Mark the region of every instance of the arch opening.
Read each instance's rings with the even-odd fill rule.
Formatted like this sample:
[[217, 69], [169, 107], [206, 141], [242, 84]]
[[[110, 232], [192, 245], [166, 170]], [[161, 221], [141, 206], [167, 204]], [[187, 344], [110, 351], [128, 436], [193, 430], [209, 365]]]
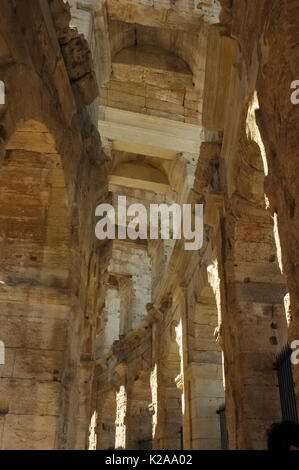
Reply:
[[[7, 411], [3, 433], [3, 449], [47, 449], [55, 447], [56, 432], [60, 406], [61, 387], [67, 355], [68, 330], [67, 323], [70, 317], [69, 278], [69, 269], [70, 231], [67, 196], [61, 159], [56, 150], [53, 137], [42, 124], [34, 121], [29, 121], [20, 124], [16, 131], [7, 144], [4, 161], [0, 169], [0, 293], [1, 315], [4, 327], [3, 335], [8, 363], [15, 361], [13, 370], [6, 370], [2, 379], [7, 397]], [[21, 441], [18, 437], [20, 433], [25, 437]]]
[[128, 449], [141, 450], [148, 450], [152, 449], [152, 415], [150, 407], [152, 401], [151, 394], [149, 373], [143, 373], [132, 385], [128, 395], [128, 412], [127, 416], [128, 424]]
[[109, 391], [103, 399], [103, 404], [100, 411], [99, 415], [100, 417], [98, 425], [98, 441], [97, 450], [111, 450], [115, 449], [116, 425], [116, 399], [114, 391]]

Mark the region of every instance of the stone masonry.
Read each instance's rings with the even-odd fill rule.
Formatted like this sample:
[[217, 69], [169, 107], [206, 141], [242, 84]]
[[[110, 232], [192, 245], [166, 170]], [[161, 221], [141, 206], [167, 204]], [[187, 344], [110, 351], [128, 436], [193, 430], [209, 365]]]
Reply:
[[[291, 83], [299, 79], [298, 43], [299, 0], [27, 0], [2, 0], [0, 22], [0, 83], [4, 83], [5, 99], [0, 106], [0, 338], [5, 346], [5, 364], [0, 365], [0, 449], [156, 450], [218, 450], [223, 448], [223, 431], [220, 427], [219, 410], [225, 408], [228, 449], [266, 449], [266, 431], [273, 422], [282, 420], [279, 385], [274, 367], [276, 357], [285, 345], [299, 339], [299, 235], [298, 224], [299, 106], [291, 101]], [[117, 206], [118, 196], [125, 196], [129, 204], [204, 204], [203, 246], [198, 251], [186, 251], [183, 239], [133, 239], [97, 240], [95, 209], [101, 202]], [[293, 365], [295, 395], [299, 409], [299, 365]]]

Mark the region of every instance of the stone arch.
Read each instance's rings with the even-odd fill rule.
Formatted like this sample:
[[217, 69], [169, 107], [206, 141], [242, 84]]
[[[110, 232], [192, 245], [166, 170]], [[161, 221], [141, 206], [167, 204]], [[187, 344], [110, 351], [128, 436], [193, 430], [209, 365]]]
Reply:
[[[107, 197], [107, 169], [101, 149], [99, 136], [84, 106], [93, 100], [97, 90], [87, 45], [82, 36], [70, 30], [68, 5], [59, 0], [27, 11], [24, 2], [6, 3], [5, 12], [1, 17], [0, 50], [1, 75], [6, 91], [5, 104], [0, 106], [0, 153], [0, 176], [11, 161], [15, 165], [17, 156], [21, 173], [21, 153], [26, 153], [26, 168], [38, 162], [41, 179], [42, 198], [46, 199], [47, 193], [51, 193], [51, 184], [42, 187], [47, 180], [48, 164], [52, 161], [61, 176], [61, 199], [58, 195], [58, 188], [52, 189], [57, 202], [53, 216], [53, 200], [44, 205], [37, 204], [30, 207], [32, 218], [40, 210], [42, 217], [49, 218], [48, 230], [39, 230], [40, 240], [36, 229], [34, 233], [36, 244], [45, 242], [45, 250], [41, 249], [42, 261], [34, 254], [17, 272], [7, 253], [0, 253], [8, 262], [1, 271], [12, 280], [25, 282], [12, 285], [0, 284], [2, 311], [7, 315], [2, 334], [8, 338], [9, 367], [5, 369], [1, 387], [9, 398], [9, 402], [3, 446], [25, 446], [29, 448], [85, 448], [89, 417], [90, 381], [93, 365], [90, 359], [93, 345], [86, 344], [93, 340], [96, 306], [91, 298], [99, 300], [104, 288], [103, 275], [106, 261], [95, 264], [91, 258], [91, 253], [99, 258], [98, 253], [108, 252], [107, 244], [101, 245], [94, 240], [93, 220], [95, 204]], [[29, 196], [25, 195], [26, 200], [18, 204], [20, 222], [29, 215]], [[71, 253], [69, 266], [62, 253], [63, 245], [67, 245]], [[76, 46], [69, 51], [62, 37], [75, 40]], [[54, 218], [62, 220], [59, 230], [55, 230]], [[49, 249], [49, 240], [58, 245], [57, 251]], [[21, 251], [27, 261], [27, 252], [22, 252], [19, 239], [16, 255]], [[66, 226], [70, 232], [68, 241], [62, 234]], [[33, 186], [27, 190], [35, 192], [38, 200], [39, 188]], [[21, 182], [14, 177], [13, 183], [20, 188]], [[7, 219], [14, 218], [12, 209]], [[83, 78], [77, 68], [84, 69]], [[85, 88], [89, 97], [80, 92]], [[18, 400], [18, 393], [22, 394], [22, 400]], [[20, 264], [25, 261], [18, 257]]]
[[190, 291], [187, 298], [189, 315], [188, 324], [188, 344], [189, 348], [188, 355], [190, 361], [187, 380], [189, 391], [190, 407], [187, 421], [188, 425], [189, 445], [191, 449], [204, 450], [221, 450], [219, 419], [217, 415], [218, 410], [225, 400], [223, 377], [223, 365], [221, 350], [215, 339], [215, 331], [218, 325], [218, 315], [215, 295], [208, 279], [206, 262], [202, 262], [196, 269]]
[[168, 449], [179, 450], [183, 450], [183, 427], [182, 404], [182, 391], [183, 387], [182, 380], [182, 374], [180, 348], [178, 339], [180, 324], [174, 319], [169, 328], [169, 334], [165, 333], [165, 338], [168, 338], [167, 344], [164, 344], [161, 360], [161, 376], [159, 382], [159, 394], [161, 398], [159, 423], [154, 439], [158, 444], [158, 448], [166, 450]]
[[159, 45], [150, 45], [145, 42], [140, 45], [136, 45], [126, 48], [124, 48], [115, 55], [113, 59], [113, 64], [120, 64], [137, 66], [140, 70], [150, 68], [157, 70], [166, 70], [170, 72], [186, 75], [193, 75], [187, 63], [176, 54], [160, 47]]
[[[255, 120], [259, 114], [253, 94], [256, 77], [255, 64], [249, 74], [238, 50], [240, 43], [222, 36], [216, 28], [211, 28], [212, 35], [210, 39], [207, 58], [203, 121], [210, 130], [223, 130], [223, 140], [220, 158], [220, 185], [224, 194], [218, 209], [212, 204], [213, 210], [219, 214], [219, 221], [213, 224], [215, 243], [214, 267], [216, 282], [216, 293], [219, 316], [219, 334], [224, 356], [226, 399], [226, 414], [230, 449], [265, 449], [266, 431], [273, 421], [279, 421], [281, 416], [276, 374], [273, 368], [275, 357], [286, 340], [286, 319], [283, 302], [287, 290], [285, 281], [279, 270], [271, 216], [266, 209], [264, 194], [265, 176], [263, 164], [265, 160], [265, 147]], [[225, 56], [226, 62], [224, 67], [218, 67]], [[213, 75], [215, 65], [222, 71]], [[235, 62], [241, 63], [238, 71], [234, 66]], [[210, 82], [209, 77], [214, 77], [214, 83]], [[272, 122], [268, 115], [268, 122]]]
[[[140, 49], [145, 48], [149, 52], [150, 50], [163, 51], [168, 54], [172, 54], [178, 60], [185, 63], [193, 75], [193, 83], [196, 89], [200, 89], [203, 83], [202, 71], [204, 67], [204, 57], [206, 46], [206, 35], [199, 32], [182, 31], [153, 27], [140, 24], [131, 24], [112, 21], [109, 28], [111, 47], [111, 58], [113, 62], [118, 55], [125, 49], [132, 49], [137, 45]], [[200, 49], [200, 54], [197, 53]]]
[[150, 384], [150, 371], [143, 371], [136, 380], [128, 385], [127, 431], [127, 449], [138, 450], [152, 449], [152, 414], [150, 406], [152, 402], [152, 398]]
[[110, 450], [115, 449], [116, 427], [116, 398], [115, 394], [112, 390], [106, 393], [101, 397], [100, 402], [102, 402], [98, 414], [99, 415], [97, 427], [97, 450]]
[[[226, 182], [225, 219], [222, 236], [225, 241], [222, 250], [223, 263], [218, 257], [219, 276], [220, 280], [221, 328], [226, 384], [226, 413], [230, 448], [244, 449], [261, 449], [265, 447], [266, 431], [273, 422], [281, 419], [280, 404], [276, 373], [273, 367], [276, 356], [287, 340], [287, 327], [284, 303], [287, 287], [279, 268], [271, 215], [266, 209], [264, 184], [265, 180], [261, 148], [257, 142], [256, 128], [253, 121], [253, 99], [251, 95], [244, 106], [238, 123], [237, 138], [231, 161], [225, 161]], [[239, 404], [241, 400], [244, 406], [240, 409]], [[223, 158], [227, 149], [223, 147]]]
[[[8, 140], [4, 159], [0, 169], [1, 200], [0, 205], [1, 231], [1, 249], [0, 254], [1, 290], [0, 294], [1, 314], [4, 327], [3, 335], [8, 361], [14, 361], [14, 369], [4, 373], [1, 384], [4, 388], [4, 395], [8, 396], [3, 439], [3, 448], [22, 448], [22, 442], [27, 449], [50, 449], [55, 447], [60, 403], [68, 340], [68, 331], [67, 324], [71, 314], [69, 291], [70, 245], [70, 230], [68, 201], [61, 159], [56, 149], [54, 138], [44, 124], [34, 120], [22, 121]], [[22, 440], [17, 438], [20, 432], [23, 436]]]
[[109, 352], [114, 342], [119, 340], [126, 328], [129, 318], [131, 304], [132, 286], [132, 282], [130, 276], [109, 273], [109, 276], [106, 290], [105, 305], [98, 326], [98, 334], [96, 340], [96, 356], [99, 357]]
[[[0, 170], [1, 185], [3, 189], [3, 196], [2, 205], [5, 219], [2, 223], [2, 263], [1, 274], [5, 282], [20, 283], [33, 283], [63, 288], [67, 287], [69, 282], [69, 268], [70, 228], [67, 196], [61, 158], [56, 150], [54, 140], [45, 126], [35, 121], [28, 121], [17, 129], [6, 145], [6, 154]], [[9, 205], [9, 215], [4, 211]], [[10, 205], [12, 200], [14, 204]]]
[[204, 34], [196, 33], [191, 33], [184, 31], [165, 30], [158, 28], [154, 28], [146, 26], [138, 25], [137, 30], [137, 43], [141, 45], [145, 44], [154, 47], [160, 48], [176, 56], [187, 64], [192, 74], [192, 82], [196, 89], [200, 89], [203, 83], [201, 74], [204, 67], [204, 56], [206, 45], [206, 38]]
[[[7, 94], [5, 104], [2, 108], [0, 115], [1, 123], [1, 137], [2, 151], [4, 151], [6, 144], [16, 132], [21, 132], [23, 127], [34, 121], [46, 127], [50, 135], [54, 136], [56, 149], [60, 150], [63, 137], [62, 131], [63, 127], [58, 124], [70, 125], [76, 111], [74, 98], [66, 89], [64, 97], [59, 86], [55, 92], [49, 83], [45, 83], [36, 72], [25, 65], [18, 64], [7, 67], [3, 76], [4, 84], [7, 84]], [[55, 105], [60, 99], [68, 108], [69, 113], [64, 112], [64, 110]], [[62, 75], [67, 72], [61, 70]], [[64, 79], [68, 80], [67, 74]], [[18, 80], [14, 79], [18, 76]]]

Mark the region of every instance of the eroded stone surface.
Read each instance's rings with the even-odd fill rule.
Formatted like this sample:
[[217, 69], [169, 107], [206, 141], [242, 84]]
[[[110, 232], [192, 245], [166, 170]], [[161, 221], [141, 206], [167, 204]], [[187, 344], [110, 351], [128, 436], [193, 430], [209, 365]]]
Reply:
[[[6, 365], [0, 365], [0, 448], [5, 449], [221, 449], [218, 411], [225, 404], [229, 449], [265, 449], [267, 427], [282, 418], [274, 361], [286, 342], [298, 338], [298, 231], [296, 213], [298, 202], [298, 109], [290, 100], [290, 83], [298, 78], [298, 0], [213, 0], [197, 1], [99, 0], [31, 2], [4, 0], [0, 20], [0, 78], [6, 85], [6, 104], [0, 106], [0, 321], [0, 340], [5, 341]], [[94, 210], [101, 201], [116, 205], [118, 195], [127, 196], [127, 204], [196, 203], [204, 203], [204, 236], [201, 251], [185, 252], [183, 240], [96, 240]], [[299, 383], [298, 369], [293, 366], [297, 400]]]

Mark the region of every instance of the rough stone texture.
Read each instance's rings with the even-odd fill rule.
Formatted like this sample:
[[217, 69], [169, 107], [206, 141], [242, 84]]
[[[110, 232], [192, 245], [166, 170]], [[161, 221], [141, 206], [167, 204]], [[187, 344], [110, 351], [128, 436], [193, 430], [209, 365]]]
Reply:
[[58, 0], [51, 0], [49, 4], [50, 9], [56, 30], [58, 39], [61, 46], [61, 51], [72, 87], [75, 98], [79, 107], [83, 107], [92, 103], [98, 94], [98, 87], [92, 61], [90, 48], [83, 34], [79, 34], [76, 28], [70, 30], [69, 25], [71, 18], [69, 3], [63, 3]]
[[[101, 150], [99, 137], [82, 105], [93, 99], [91, 81], [81, 83], [81, 72], [75, 77], [81, 88], [80, 101], [71, 85], [74, 77], [68, 63], [72, 54], [74, 67], [81, 66], [84, 72], [92, 73], [92, 66], [85, 42], [81, 36], [64, 61], [59, 42], [63, 43], [62, 31], [68, 36], [75, 34], [67, 27], [70, 19], [67, 6], [61, 1], [47, 3], [33, 0], [27, 4], [21, 1], [14, 2], [14, 8], [9, 1], [3, 1], [0, 30], [1, 78], [6, 85], [6, 104], [0, 108], [1, 148], [0, 184], [1, 188], [1, 293], [1, 337], [7, 349], [5, 366], [1, 366], [1, 449], [35, 449], [84, 448], [88, 433], [89, 409], [82, 407], [81, 403], [90, 402], [90, 390], [83, 386], [88, 363], [88, 378], [93, 374], [90, 363], [95, 327], [93, 316], [95, 311], [94, 297], [100, 302], [108, 247], [97, 245], [93, 232], [86, 229], [86, 224], [92, 227], [95, 203], [107, 197], [107, 174], [106, 159]], [[104, 255], [98, 262], [92, 256], [98, 249]]]
[[[126, 373], [122, 384], [129, 390], [132, 371], [138, 374], [134, 357], [124, 353], [125, 341], [130, 352], [132, 341], [143, 343], [149, 327], [154, 338], [151, 363], [153, 447], [158, 448], [176, 447], [175, 440], [169, 444], [164, 439], [165, 418], [168, 410], [163, 408], [170, 384], [175, 382], [182, 390], [184, 448], [219, 449], [219, 425], [216, 411], [225, 401], [230, 449], [264, 449], [267, 429], [272, 422], [281, 419], [277, 379], [273, 367], [276, 355], [287, 340], [287, 325], [283, 298], [290, 288], [279, 269], [280, 256], [275, 243], [272, 219], [267, 211], [264, 196], [265, 190], [271, 205], [272, 189], [283, 186], [281, 182], [268, 186], [271, 169], [265, 179], [265, 143], [260, 121], [257, 100], [273, 94], [269, 85], [271, 72], [265, 65], [269, 59], [268, 42], [274, 40], [271, 27], [284, 11], [296, 11], [296, 2], [281, 2], [272, 12], [266, 2], [222, 2], [221, 24], [196, 31], [177, 25], [177, 42], [173, 40], [171, 28], [157, 23], [159, 17], [147, 16], [141, 21], [138, 10], [147, 11], [141, 2], [108, 2], [108, 13], [111, 17], [110, 36], [112, 43], [112, 79], [101, 88], [101, 105], [142, 114], [149, 114], [148, 102], [153, 105], [155, 115], [170, 120], [188, 122], [183, 116], [180, 87], [175, 92], [166, 76], [158, 84], [156, 75], [150, 78], [148, 64], [157, 66], [161, 48], [169, 54], [176, 54], [188, 64], [196, 87], [194, 91], [185, 88], [183, 105], [202, 115], [199, 120], [189, 121], [199, 126], [199, 133], [203, 131], [199, 153], [176, 161], [172, 166], [161, 161], [162, 153], [140, 145], [124, 144], [124, 133], [114, 127], [113, 133], [105, 132], [104, 148], [112, 160], [119, 162], [121, 157], [115, 152], [133, 150], [125, 159], [151, 155], [151, 163], [167, 172], [170, 188], [175, 187], [175, 195], [167, 192], [167, 198], [186, 202], [192, 200], [205, 201], [205, 242], [200, 254], [189, 257], [178, 242], [170, 247], [166, 259], [167, 246], [149, 243], [152, 266], [154, 307], [143, 326], [120, 340], [119, 363], [126, 357]], [[180, 299], [181, 311], [178, 320], [172, 319], [167, 324], [170, 331], [179, 329], [179, 368], [166, 378], [166, 387], [161, 376], [168, 369], [163, 357], [167, 349], [164, 336], [162, 345], [158, 342], [166, 317], [165, 302], [174, 302], [174, 298]], [[112, 356], [107, 355], [105, 369], [99, 368], [99, 391], [107, 382], [107, 375], [115, 361], [115, 345]], [[125, 184], [124, 174], [114, 163], [111, 189], [115, 191], [115, 184]], [[277, 122], [278, 108], [271, 100], [265, 123]], [[225, 399], [222, 381], [222, 360], [219, 348], [214, 341], [214, 330], [223, 351], [225, 386]], [[275, 75], [280, 81], [279, 54], [273, 51], [271, 56], [276, 65]], [[265, 24], [271, 38], [264, 45], [262, 32]], [[195, 47], [192, 38], [201, 36], [201, 47]], [[289, 112], [296, 113], [290, 106], [290, 93], [286, 96]], [[145, 49], [145, 45], [158, 48], [153, 59], [153, 49]], [[265, 90], [258, 90], [263, 78]], [[186, 168], [186, 158], [194, 167]], [[136, 178], [132, 185], [141, 189]], [[162, 141], [155, 138], [155, 146], [159, 146]], [[272, 130], [270, 135], [279, 135], [279, 131]], [[128, 24], [137, 22], [135, 30]], [[290, 36], [285, 33], [283, 45]], [[288, 157], [284, 163], [289, 172]], [[182, 185], [183, 177], [190, 185]], [[277, 95], [283, 92], [276, 85]], [[281, 175], [277, 166], [274, 174]], [[106, 110], [103, 119], [109, 120]], [[125, 413], [130, 401], [129, 393]]]
[[[299, 0], [207, 0], [203, 1], [177, 0], [72, 0], [69, 5], [60, 0], [3, 1], [0, 23], [0, 78], [6, 85], [6, 104], [0, 106], [0, 300], [1, 340], [5, 343], [6, 363], [0, 366], [0, 449], [221, 449], [218, 409], [225, 405], [229, 449], [264, 449], [268, 426], [281, 418], [278, 381], [273, 367], [276, 356], [288, 340], [299, 339], [298, 312], [298, 225], [296, 214], [298, 203], [298, 107], [290, 103], [291, 82], [298, 79]], [[184, 251], [184, 240], [120, 240], [99, 242], [95, 236], [95, 206], [104, 201], [117, 205], [117, 196], [127, 196], [127, 205], [140, 202], [148, 209], [151, 203], [204, 204], [204, 236], [202, 249], [195, 252]], [[297, 400], [299, 405], [299, 368], [293, 367]], [[129, 221], [116, 221], [121, 230]]]

